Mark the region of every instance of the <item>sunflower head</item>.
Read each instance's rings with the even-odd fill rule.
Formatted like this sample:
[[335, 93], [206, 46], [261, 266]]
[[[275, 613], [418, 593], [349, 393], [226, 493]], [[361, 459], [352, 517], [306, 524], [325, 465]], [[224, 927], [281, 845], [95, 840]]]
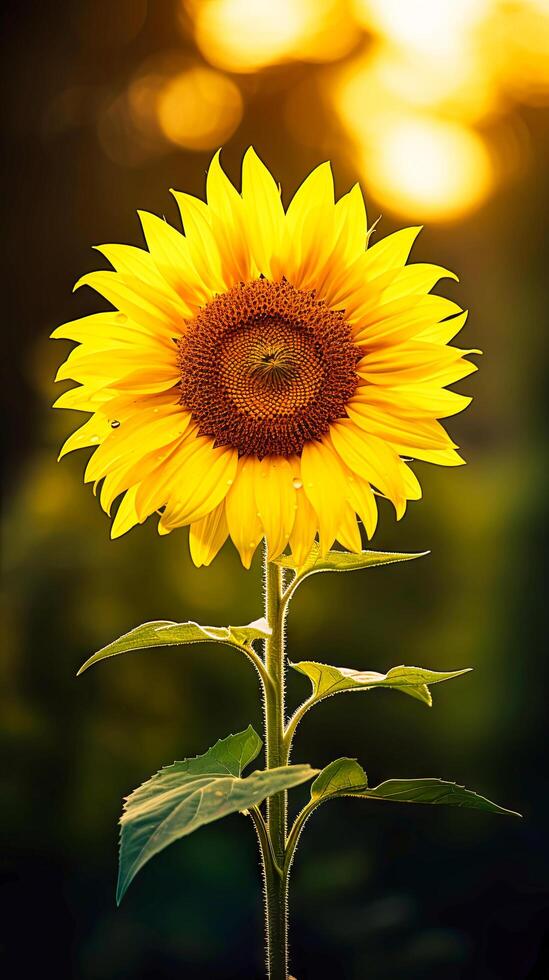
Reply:
[[329, 164], [322, 164], [304, 181], [285, 211], [274, 178], [250, 148], [243, 159], [241, 194], [229, 181], [216, 154], [207, 173], [207, 203], [176, 191], [184, 234], [152, 214], [140, 212], [146, 249], [116, 244], [99, 248], [113, 269], [90, 273], [78, 282], [99, 291], [115, 309], [65, 324], [52, 334], [78, 342], [56, 376], [79, 384], [59, 397], [55, 406], [87, 412], [92, 416], [68, 438], [60, 455], [84, 447], [95, 447], [85, 472], [85, 481], [101, 485], [100, 502], [107, 513], [121, 496], [111, 530], [115, 538], [157, 512], [160, 534], [190, 524], [190, 549], [196, 565], [209, 564], [230, 534], [247, 568], [262, 537], [273, 560], [289, 546], [297, 565], [306, 559], [318, 534], [324, 552], [337, 540], [350, 551], [361, 550], [360, 521], [371, 538], [377, 523], [377, 496], [389, 498], [400, 519], [408, 501], [422, 496], [409, 459], [455, 466], [463, 461], [438, 420], [462, 410], [471, 400], [447, 388], [476, 369], [463, 350], [448, 346], [467, 318], [455, 303], [430, 291], [441, 278], [456, 276], [435, 265], [406, 263], [419, 228], [404, 229], [370, 246], [364, 202], [358, 184], [336, 202]]

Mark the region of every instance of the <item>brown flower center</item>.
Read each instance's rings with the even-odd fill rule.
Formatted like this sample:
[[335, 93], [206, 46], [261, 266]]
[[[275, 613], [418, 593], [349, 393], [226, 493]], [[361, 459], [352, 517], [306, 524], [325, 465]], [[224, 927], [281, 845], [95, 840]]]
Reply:
[[357, 386], [356, 364], [361, 354], [353, 344], [349, 326], [342, 312], [334, 311], [315, 299], [315, 293], [297, 290], [285, 280], [273, 284], [264, 278], [238, 285], [208, 303], [189, 324], [187, 331], [179, 342], [179, 354], [181, 402], [198, 422], [200, 434], [212, 437], [217, 445], [233, 446], [242, 455], [288, 455], [300, 453], [307, 441], [319, 438], [327, 432], [331, 422], [345, 415], [345, 406]]

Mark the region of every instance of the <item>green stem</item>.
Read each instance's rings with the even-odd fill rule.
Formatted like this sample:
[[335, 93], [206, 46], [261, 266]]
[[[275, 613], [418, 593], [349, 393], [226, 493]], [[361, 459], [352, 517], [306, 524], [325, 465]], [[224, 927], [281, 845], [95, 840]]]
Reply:
[[[284, 630], [285, 610], [282, 600], [283, 588], [283, 572], [281, 568], [268, 560], [265, 548], [265, 616], [273, 632], [265, 642], [265, 666], [272, 682], [264, 687], [266, 768], [271, 769], [285, 765], [287, 761], [284, 740], [285, 708], [284, 704], [285, 686]], [[288, 970], [287, 877], [279, 872], [284, 865], [287, 827], [287, 792], [280, 792], [267, 800], [267, 827], [276, 867], [272, 860], [264, 861], [266, 900], [266, 929], [268, 974], [269, 980], [288, 980]]]

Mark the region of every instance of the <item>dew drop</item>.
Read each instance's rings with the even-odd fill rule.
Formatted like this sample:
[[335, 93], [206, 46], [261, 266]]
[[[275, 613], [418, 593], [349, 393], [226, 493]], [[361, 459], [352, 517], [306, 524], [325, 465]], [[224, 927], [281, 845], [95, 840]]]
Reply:
[[303, 484], [301, 480], [296, 478], [295, 477], [292, 481], [292, 486], [293, 484], [294, 489], [298, 490], [302, 488]]
[[112, 429], [116, 429], [121, 426], [119, 425], [121, 424], [119, 420], [112, 420], [110, 424]]
[[90, 443], [92, 444], [99, 443], [100, 439], [99, 440], [99, 436], [95, 435], [90, 437]]
[[227, 486], [229, 487], [233, 485], [234, 481], [233, 479], [229, 479], [225, 482], [227, 482]]

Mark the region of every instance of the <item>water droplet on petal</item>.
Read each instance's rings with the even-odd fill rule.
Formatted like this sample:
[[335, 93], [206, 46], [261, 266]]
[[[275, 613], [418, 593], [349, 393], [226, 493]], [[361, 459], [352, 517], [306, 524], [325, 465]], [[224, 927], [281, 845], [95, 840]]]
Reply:
[[297, 478], [292, 479], [292, 484], [294, 488], [294, 489], [298, 490], [302, 488], [303, 484], [301, 480]]
[[93, 444], [99, 443], [100, 440], [98, 435], [95, 435], [90, 437], [90, 443]]
[[121, 426], [119, 425], [121, 424], [119, 420], [112, 420], [110, 424], [112, 429], [116, 429]]
[[225, 482], [227, 482], [227, 486], [229, 487], [233, 485], [234, 481], [233, 479], [229, 479]]

